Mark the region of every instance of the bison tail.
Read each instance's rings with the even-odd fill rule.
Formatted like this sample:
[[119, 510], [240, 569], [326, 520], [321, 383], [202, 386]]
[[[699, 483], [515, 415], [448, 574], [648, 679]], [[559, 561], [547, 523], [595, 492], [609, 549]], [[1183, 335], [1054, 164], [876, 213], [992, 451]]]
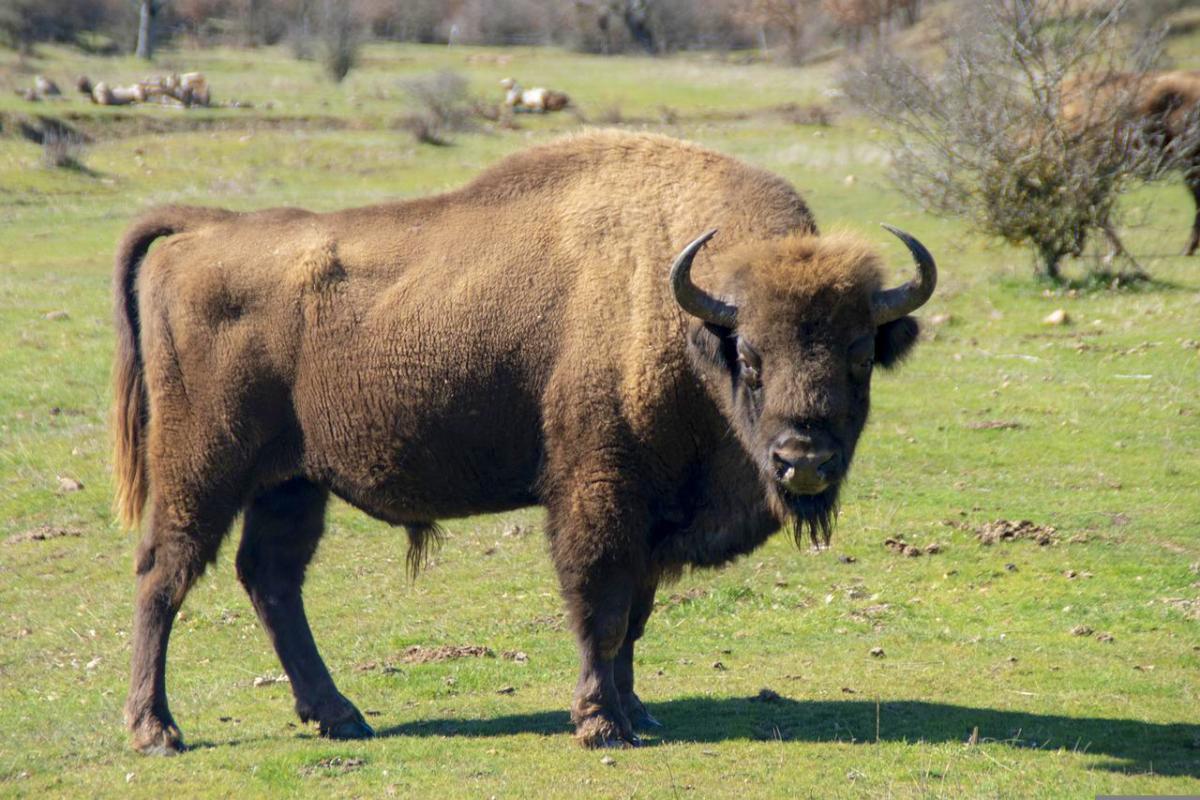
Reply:
[[113, 286], [116, 345], [113, 372], [114, 403], [112, 421], [114, 440], [114, 470], [115, 492], [113, 510], [121, 524], [132, 529], [139, 525], [149, 489], [145, 450], [145, 439], [149, 412], [140, 342], [140, 325], [136, 287], [137, 272], [154, 239], [186, 230], [196, 222], [217, 213], [206, 208], [165, 207], [148, 213], [133, 224], [123, 237], [117, 251]]

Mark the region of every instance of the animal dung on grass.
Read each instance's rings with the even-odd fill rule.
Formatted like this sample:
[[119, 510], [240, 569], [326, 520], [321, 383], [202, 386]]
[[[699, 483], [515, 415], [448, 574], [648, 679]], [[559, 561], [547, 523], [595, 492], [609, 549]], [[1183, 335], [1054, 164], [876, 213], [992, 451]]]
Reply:
[[474, 645], [456, 646], [444, 645], [429, 647], [418, 645], [412, 645], [405, 649], [398, 659], [401, 663], [418, 664], [454, 660], [464, 658], [495, 658], [495, 652], [489, 647]]
[[1039, 545], [1044, 546], [1055, 543], [1057, 531], [1055, 527], [1039, 525], [1027, 520], [1016, 522], [1008, 520], [997, 520], [983, 525], [976, 530], [977, 539], [984, 545], [992, 545], [999, 542], [1026, 539], [1034, 541]]
[[45, 541], [65, 537], [81, 537], [83, 532], [75, 528], [47, 525], [42, 525], [11, 536], [5, 539], [5, 544], [11, 545], [35, 541]]
[[901, 538], [890, 537], [885, 540], [884, 545], [887, 549], [894, 553], [908, 557], [918, 557], [924, 555], [934, 555], [942, 552], [942, 544], [935, 542], [920, 546], [908, 543]]

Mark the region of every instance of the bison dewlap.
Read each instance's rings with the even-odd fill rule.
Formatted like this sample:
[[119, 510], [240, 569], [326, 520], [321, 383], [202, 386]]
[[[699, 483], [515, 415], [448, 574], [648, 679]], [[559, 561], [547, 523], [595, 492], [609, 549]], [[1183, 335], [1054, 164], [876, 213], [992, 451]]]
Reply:
[[124, 712], [136, 749], [171, 754], [184, 747], [165, 695], [166, 650], [173, 618], [240, 511], [245, 515], [236, 568], [289, 679], [299, 715], [332, 739], [373, 735], [362, 715], [337, 689], [312, 640], [301, 596], [302, 578], [320, 537], [330, 492], [383, 521], [407, 528], [413, 570], [438, 534], [437, 520], [540, 504], [547, 509], [546, 531], [583, 663], [571, 710], [577, 738], [586, 745], [636, 743], [635, 728], [657, 724], [634, 691], [633, 656], [660, 583], [689, 566], [717, 566], [753, 550], [788, 522], [816, 539], [828, 539], [839, 493], [866, 419], [872, 369], [897, 365], [918, 339], [912, 312], [930, 297], [937, 277], [933, 260], [917, 240], [895, 229], [916, 260], [916, 276], [895, 289], [882, 286], [880, 259], [866, 242], [847, 236], [820, 236], [807, 205], [783, 179], [697, 146], [655, 135], [602, 132], [570, 137], [509, 157], [457, 192], [319, 215], [294, 208], [245, 213], [173, 206], [146, 213], [124, 236], [116, 258], [115, 468], [118, 512], [129, 525], [146, 524], [135, 558], [137, 577], [131, 687]]

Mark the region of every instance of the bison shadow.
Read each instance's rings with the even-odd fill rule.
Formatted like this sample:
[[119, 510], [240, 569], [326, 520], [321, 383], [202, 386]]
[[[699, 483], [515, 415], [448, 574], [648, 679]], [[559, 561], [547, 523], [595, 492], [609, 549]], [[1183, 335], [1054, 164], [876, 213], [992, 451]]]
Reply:
[[[979, 742], [999, 742], [1011, 747], [1073, 751], [1110, 756], [1113, 760], [1094, 765], [1112, 771], [1200, 777], [1200, 725], [1180, 723], [1154, 723], [1127, 719], [1059, 716], [916, 701], [889, 701], [878, 704], [867, 700], [823, 701], [798, 701], [782, 697], [776, 699], [695, 697], [649, 704], [650, 711], [665, 725], [662, 731], [644, 739], [649, 746], [670, 742], [713, 742], [741, 740], [871, 743], [876, 741], [877, 720], [879, 741], [925, 743], [966, 742], [977, 727]], [[438, 719], [415, 721], [378, 731], [380, 736], [447, 736], [484, 737], [523, 734], [562, 735], [570, 732], [568, 713], [548, 711], [477, 719]]]

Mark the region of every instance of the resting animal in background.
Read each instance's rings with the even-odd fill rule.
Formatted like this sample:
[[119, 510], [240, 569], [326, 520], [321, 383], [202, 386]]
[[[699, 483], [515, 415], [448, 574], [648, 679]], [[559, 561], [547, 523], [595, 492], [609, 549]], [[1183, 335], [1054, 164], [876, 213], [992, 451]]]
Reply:
[[917, 263], [912, 280], [887, 289], [881, 259], [866, 241], [847, 235], [821, 236], [805, 202], [785, 180], [720, 154], [664, 136], [607, 131], [568, 137], [507, 158], [461, 189], [443, 195], [323, 214], [290, 208], [248, 213], [170, 206], [147, 213], [125, 234], [116, 258], [115, 475], [119, 515], [131, 526], [150, 511], [138, 550], [131, 688], [124, 712], [136, 749], [153, 754], [183, 749], [165, 694], [166, 649], [173, 621], [191, 586], [214, 559], [236, 516], [245, 512], [236, 570], [288, 675], [298, 714], [329, 738], [363, 738], [373, 732], [353, 703], [339, 692], [314, 643], [300, 593], [306, 569], [319, 544], [330, 494], [408, 532], [410, 569], [419, 568], [441, 520], [543, 504], [552, 556], [582, 661], [571, 712], [577, 739], [588, 746], [638, 742], [634, 729], [657, 724], [634, 691], [634, 648], [651, 614], [657, 587], [690, 567], [718, 567], [758, 548], [785, 525], [827, 542], [842, 486], [867, 418], [873, 367], [894, 368], [918, 340], [914, 312], [930, 298], [936, 282], [935, 262], [920, 242], [896, 230]]
[[34, 81], [34, 85], [30, 88], [16, 90], [17, 95], [28, 101], [34, 102], [50, 98], [56, 99], [61, 97], [61, 91], [58, 86], [53, 80], [41, 75], [36, 75]]
[[505, 78], [500, 81], [500, 86], [506, 90], [505, 104], [516, 112], [544, 113], [550, 111], [560, 111], [569, 105], [569, 97], [564, 93], [555, 91], [540, 87], [525, 90], [511, 78]]
[[210, 91], [205, 76], [198, 72], [179, 74], [174, 73], [166, 76], [157, 76], [145, 79], [129, 86], [110, 86], [102, 81], [93, 85], [88, 76], [80, 76], [77, 81], [77, 87], [80, 92], [89, 95], [93, 102], [99, 105], [126, 105], [134, 103], [145, 103], [151, 101], [178, 103], [184, 107], [208, 106], [211, 100]]
[[1114, 102], [1129, 102], [1131, 118], [1128, 123], [1141, 127], [1147, 141], [1167, 155], [1177, 157], [1185, 185], [1191, 194], [1195, 205], [1195, 214], [1185, 255], [1193, 255], [1200, 246], [1200, 71], [1180, 71], [1148, 73], [1121, 73], [1094, 78], [1077, 77], [1064, 87], [1063, 114], [1068, 119], [1085, 119], [1095, 110], [1100, 114]]

